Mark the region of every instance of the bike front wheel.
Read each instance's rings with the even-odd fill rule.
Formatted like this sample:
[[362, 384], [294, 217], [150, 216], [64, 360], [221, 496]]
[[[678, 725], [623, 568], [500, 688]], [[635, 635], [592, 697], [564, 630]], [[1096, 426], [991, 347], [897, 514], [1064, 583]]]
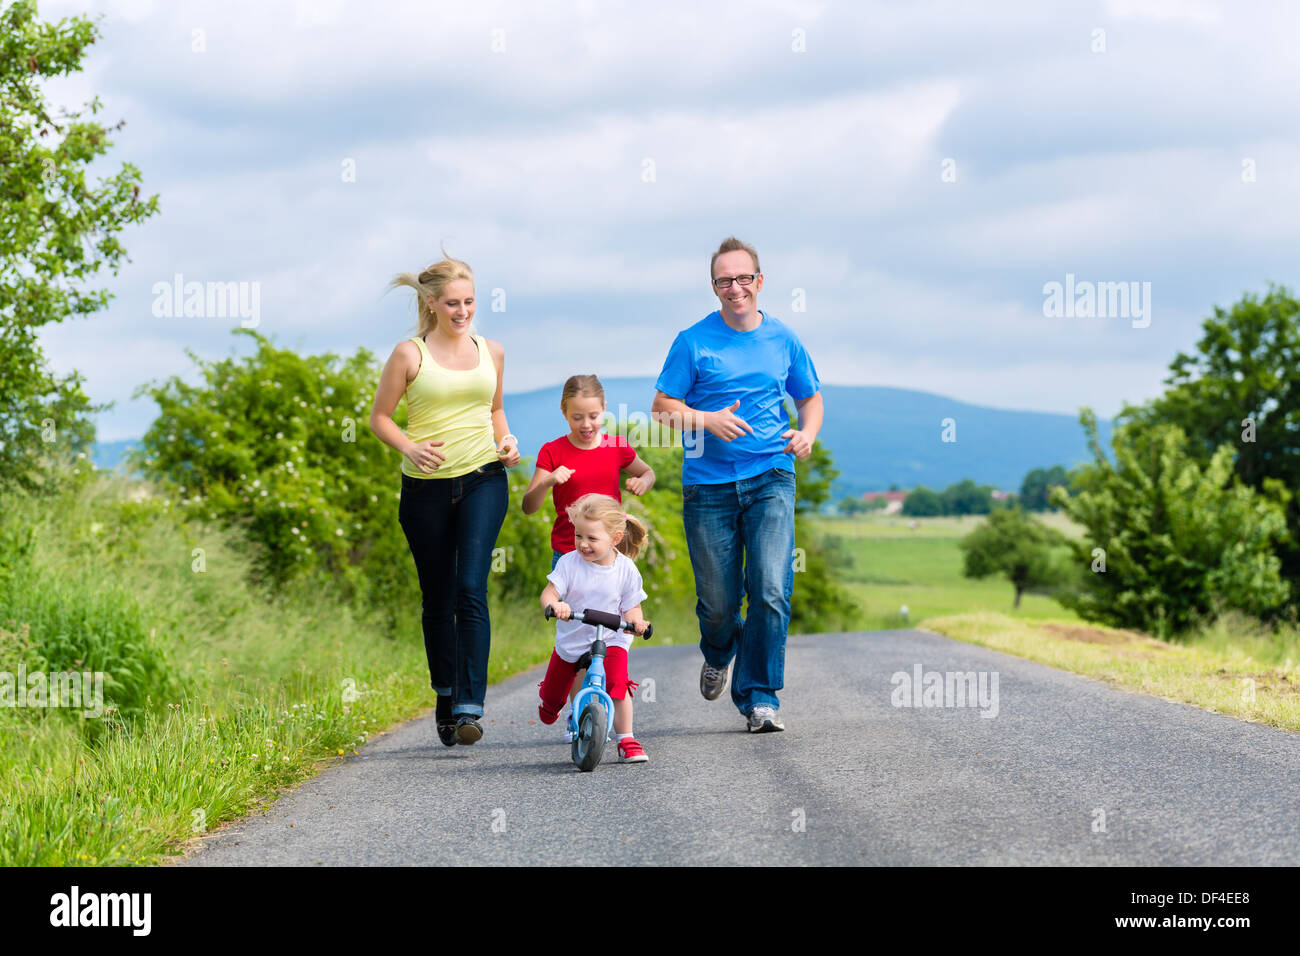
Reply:
[[573, 762], [584, 772], [591, 772], [600, 762], [605, 744], [608, 721], [608, 715], [603, 702], [593, 698], [585, 705], [578, 722], [578, 732], [571, 745]]

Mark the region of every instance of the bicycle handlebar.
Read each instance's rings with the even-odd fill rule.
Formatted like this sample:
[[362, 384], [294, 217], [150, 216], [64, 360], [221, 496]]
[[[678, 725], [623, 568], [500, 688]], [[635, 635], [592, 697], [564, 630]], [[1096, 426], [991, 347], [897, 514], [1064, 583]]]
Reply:
[[[624, 622], [617, 614], [593, 609], [582, 611], [573, 609], [571, 619], [583, 624], [600, 626], [611, 630], [619, 630], [629, 633], [635, 634], [635, 626], [630, 622]], [[547, 605], [544, 617], [548, 620], [556, 616], [553, 605]], [[653, 625], [647, 625], [646, 631], [643, 638], [648, 640], [652, 636]]]

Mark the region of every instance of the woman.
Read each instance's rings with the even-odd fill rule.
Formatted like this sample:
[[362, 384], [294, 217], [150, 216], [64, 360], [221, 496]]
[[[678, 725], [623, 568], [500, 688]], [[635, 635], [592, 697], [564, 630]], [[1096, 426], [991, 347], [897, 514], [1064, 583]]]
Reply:
[[[389, 287], [407, 286], [418, 292], [418, 335], [396, 346], [382, 371], [369, 425], [377, 437], [403, 454], [399, 520], [415, 562], [422, 594], [422, 625], [432, 686], [437, 695], [436, 717], [438, 736], [445, 745], [472, 744], [481, 739], [490, 637], [486, 590], [493, 549], [507, 509], [507, 468], [520, 462], [516, 438], [510, 434], [502, 405], [504, 352], [500, 344], [472, 334], [475, 303], [472, 271], [466, 263], [445, 257], [416, 276], [403, 272]], [[409, 438], [394, 422], [391, 415], [404, 394], [407, 401]]]

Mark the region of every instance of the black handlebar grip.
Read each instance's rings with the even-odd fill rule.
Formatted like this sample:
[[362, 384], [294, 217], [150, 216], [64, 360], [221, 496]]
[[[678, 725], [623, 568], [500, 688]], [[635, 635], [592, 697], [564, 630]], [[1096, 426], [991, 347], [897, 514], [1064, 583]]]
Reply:
[[645, 632], [643, 638], [647, 640], [652, 636], [653, 630], [653, 624], [648, 624]]
[[544, 612], [544, 618], [548, 620], [556, 616], [553, 605], [547, 605]]
[[583, 624], [594, 625], [598, 624], [603, 627], [616, 631], [621, 630], [623, 622], [618, 614], [592, 609], [582, 611]]

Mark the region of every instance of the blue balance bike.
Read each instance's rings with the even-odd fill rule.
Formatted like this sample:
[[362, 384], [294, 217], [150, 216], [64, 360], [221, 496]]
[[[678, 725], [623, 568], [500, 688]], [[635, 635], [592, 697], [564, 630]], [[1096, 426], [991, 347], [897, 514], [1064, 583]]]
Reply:
[[[571, 754], [574, 763], [581, 771], [590, 772], [600, 763], [606, 741], [613, 728], [614, 718], [613, 700], [606, 691], [604, 660], [606, 655], [606, 645], [602, 638], [603, 628], [635, 633], [634, 625], [623, 622], [617, 614], [591, 609], [584, 611], [573, 610], [571, 620], [596, 627], [596, 636], [589, 649], [577, 662], [578, 669], [587, 668], [583, 684], [573, 699], [567, 726], [572, 735]], [[552, 606], [548, 605], [544, 614], [548, 620], [556, 616]], [[651, 636], [654, 625], [649, 625], [643, 637], [648, 640]]]

